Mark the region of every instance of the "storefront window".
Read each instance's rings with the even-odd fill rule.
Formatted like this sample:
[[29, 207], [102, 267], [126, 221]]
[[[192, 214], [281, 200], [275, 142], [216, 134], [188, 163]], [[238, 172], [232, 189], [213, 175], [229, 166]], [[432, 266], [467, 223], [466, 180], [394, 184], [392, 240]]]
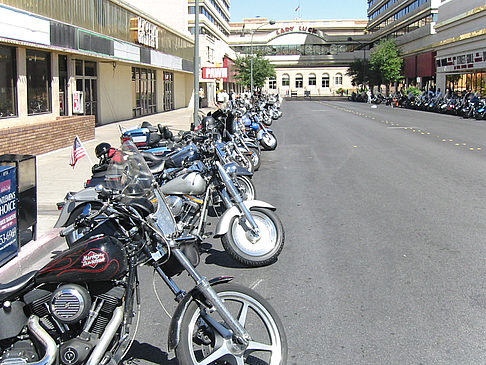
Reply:
[[133, 109], [133, 113], [134, 117], [144, 115], [156, 113], [156, 91], [155, 87], [156, 83], [156, 75], [154, 70], [142, 68], [134, 68], [132, 70], [132, 87]]
[[27, 50], [27, 87], [28, 109], [28, 115], [43, 113], [51, 112], [51, 85], [50, 54], [46, 52]]
[[0, 46], [0, 117], [8, 117], [17, 115], [16, 88], [16, 62], [15, 53], [16, 49], [12, 47]]

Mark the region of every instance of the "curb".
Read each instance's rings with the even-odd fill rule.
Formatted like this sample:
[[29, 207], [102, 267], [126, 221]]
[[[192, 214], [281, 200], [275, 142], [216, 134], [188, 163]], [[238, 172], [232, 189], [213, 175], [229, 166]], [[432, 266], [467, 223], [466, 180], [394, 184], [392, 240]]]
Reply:
[[35, 269], [39, 269], [47, 263], [51, 258], [52, 254], [56, 249], [61, 250], [65, 248], [65, 240], [59, 236], [60, 229], [53, 229], [52, 231], [44, 235], [35, 241], [31, 241], [22, 247], [17, 256], [12, 259], [0, 268], [0, 283], [5, 283], [15, 279], [24, 274]]

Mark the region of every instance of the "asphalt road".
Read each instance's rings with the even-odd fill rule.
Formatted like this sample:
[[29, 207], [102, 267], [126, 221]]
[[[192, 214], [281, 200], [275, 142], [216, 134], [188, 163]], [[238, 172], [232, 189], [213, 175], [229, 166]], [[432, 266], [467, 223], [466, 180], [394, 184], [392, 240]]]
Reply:
[[[289, 348], [289, 364], [486, 364], [486, 249], [486, 124], [444, 115], [347, 102], [305, 101], [285, 103], [282, 108], [285, 116], [273, 124], [279, 145], [276, 151], [265, 152], [262, 167], [254, 177], [258, 198], [274, 204], [286, 230], [286, 244], [278, 262], [268, 267], [255, 269], [242, 268], [225, 254], [219, 241], [212, 240], [213, 247], [197, 269], [206, 276], [234, 275], [237, 282], [252, 287], [270, 301], [280, 315], [286, 329]], [[141, 273], [143, 306], [139, 332], [131, 354], [141, 364], [173, 364], [173, 354], [167, 354], [168, 319], [153, 293], [151, 272], [144, 268]], [[174, 301], [159, 279], [155, 279], [159, 297], [169, 311], [173, 313]]]

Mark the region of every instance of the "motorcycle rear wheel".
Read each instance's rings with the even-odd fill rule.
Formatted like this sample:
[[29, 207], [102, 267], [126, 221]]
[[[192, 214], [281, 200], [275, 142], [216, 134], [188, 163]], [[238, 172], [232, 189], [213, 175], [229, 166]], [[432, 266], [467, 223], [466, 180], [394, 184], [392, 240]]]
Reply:
[[259, 267], [268, 265], [276, 261], [284, 246], [285, 234], [283, 225], [276, 213], [269, 209], [258, 207], [252, 207], [250, 211], [260, 231], [261, 237], [255, 242], [250, 241], [246, 227], [243, 227], [243, 222], [237, 215], [231, 220], [229, 230], [221, 239], [223, 246], [228, 254], [237, 261], [249, 267]]
[[[232, 339], [225, 339], [209, 324], [202, 318], [201, 313], [204, 309], [197, 300], [192, 300], [189, 304], [182, 320], [180, 342], [175, 351], [178, 363], [182, 365], [197, 364], [257, 364], [280, 365], [286, 364], [288, 348], [284, 327], [275, 311], [267, 301], [251, 289], [235, 284], [221, 284], [214, 287], [215, 290], [233, 316], [247, 329], [252, 339], [246, 347], [238, 344]], [[225, 326], [223, 321], [215, 312], [210, 314], [215, 320]]]

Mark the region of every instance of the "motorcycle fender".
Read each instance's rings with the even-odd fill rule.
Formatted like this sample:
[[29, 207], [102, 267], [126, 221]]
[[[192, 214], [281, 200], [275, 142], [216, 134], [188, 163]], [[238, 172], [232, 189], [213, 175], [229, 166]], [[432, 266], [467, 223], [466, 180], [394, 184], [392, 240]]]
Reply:
[[[237, 206], [235, 205], [229, 209], [224, 212], [219, 221], [216, 228], [215, 232], [214, 237], [219, 237], [227, 233], [229, 230], [232, 218], [236, 216], [240, 216], [241, 214]], [[265, 208], [272, 210], [276, 210], [276, 208], [272, 205], [263, 201], [257, 200], [249, 200], [242, 202], [249, 210], [254, 207], [258, 207]]]
[[236, 175], [239, 176], [253, 176], [253, 173], [242, 167], [238, 165], [236, 167]]
[[82, 190], [76, 193], [71, 195], [70, 199], [65, 199], [64, 204], [58, 219], [54, 226], [55, 228], [64, 227], [68, 220], [72, 211], [78, 207], [87, 203], [95, 201], [99, 201], [98, 196], [96, 192], [94, 187], [90, 187]]
[[[196, 287], [185, 295], [181, 302], [178, 305], [173, 315], [169, 328], [168, 347], [169, 351], [174, 350], [178, 345], [180, 340], [180, 336], [182, 320], [191, 301], [195, 296], [199, 295], [199, 291], [197, 287]], [[234, 278], [229, 276], [227, 277], [219, 277], [209, 280], [210, 285], [213, 286], [224, 283], [230, 282]]]
[[258, 145], [252, 142], [246, 141], [245, 140], [245, 145], [246, 143], [247, 147], [251, 148], [255, 148], [258, 149]]

